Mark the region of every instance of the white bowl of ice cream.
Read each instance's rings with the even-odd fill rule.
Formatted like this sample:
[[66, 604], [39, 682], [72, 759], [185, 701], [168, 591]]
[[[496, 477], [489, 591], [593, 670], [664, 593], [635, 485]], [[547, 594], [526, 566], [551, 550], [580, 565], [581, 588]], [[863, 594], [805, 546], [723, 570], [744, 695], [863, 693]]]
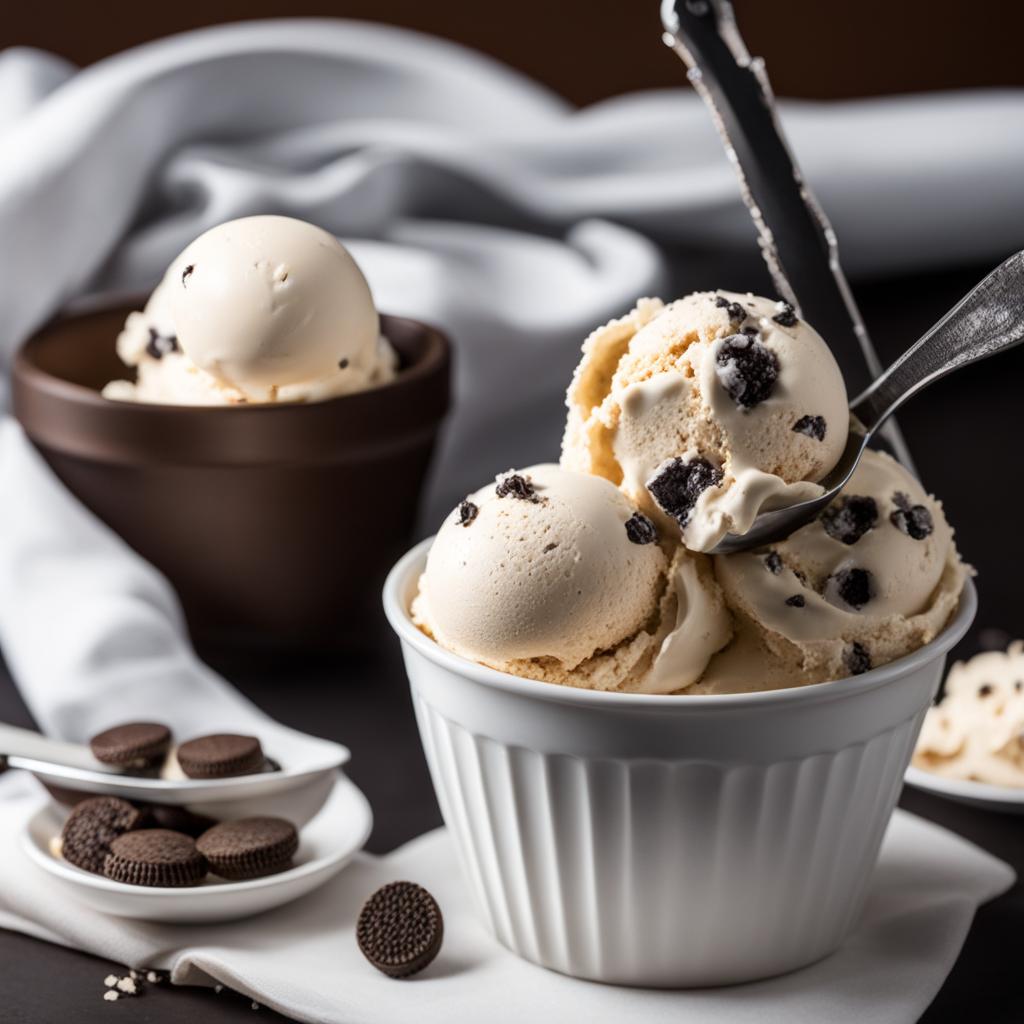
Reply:
[[751, 297], [703, 294], [668, 307], [648, 306], [592, 334], [569, 392], [569, 417], [561, 466], [537, 466], [501, 475], [453, 509], [436, 535], [395, 565], [384, 590], [385, 611], [402, 644], [421, 735], [439, 801], [484, 920], [499, 940], [528, 960], [575, 976], [612, 983], [672, 987], [740, 983], [796, 969], [834, 951], [854, 923], [922, 721], [941, 680], [946, 653], [967, 630], [977, 602], [940, 505], [892, 458], [869, 452], [845, 492], [821, 516], [772, 548], [712, 558], [703, 553], [723, 531], [743, 530], [766, 501], [799, 500], [832, 465], [817, 446], [846, 429], [845, 391], [822, 340], [783, 309]]

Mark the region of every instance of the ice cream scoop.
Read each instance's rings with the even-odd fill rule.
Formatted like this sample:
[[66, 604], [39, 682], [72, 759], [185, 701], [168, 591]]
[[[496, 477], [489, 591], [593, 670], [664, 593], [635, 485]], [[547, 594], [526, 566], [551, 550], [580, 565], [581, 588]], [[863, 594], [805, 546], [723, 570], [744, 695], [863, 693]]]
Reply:
[[416, 622], [446, 648], [466, 658], [522, 676], [599, 689], [676, 690], [697, 680], [711, 655], [727, 642], [732, 629], [706, 560], [662, 548], [655, 525], [608, 481], [546, 464], [503, 475], [465, 500], [447, 517], [434, 541], [413, 607]]
[[942, 508], [901, 465], [883, 453], [868, 450], [846, 488], [819, 518], [772, 547], [714, 557], [715, 573], [736, 620], [737, 635], [732, 645], [711, 662], [697, 692], [747, 691], [816, 682], [858, 674], [902, 656], [930, 641], [944, 626], [957, 603], [968, 570], [960, 560]]
[[256, 216], [219, 224], [196, 239], [173, 262], [143, 311], [131, 314], [118, 341], [118, 353], [126, 364], [136, 368], [136, 381], [111, 382], [103, 393], [113, 399], [204, 405], [316, 400], [361, 390], [392, 378], [396, 365], [395, 354], [380, 333], [379, 319], [367, 282], [350, 254], [332, 235], [312, 224], [282, 216]]
[[796, 503], [823, 493], [817, 482], [831, 470], [843, 451], [848, 431], [847, 397], [841, 373], [824, 340], [785, 303], [729, 292], [698, 292], [665, 306], [659, 300], [644, 300], [626, 317], [599, 328], [584, 342], [583, 355], [568, 393], [569, 410], [561, 463], [569, 468], [606, 477], [666, 528], [674, 528], [689, 549], [712, 550], [728, 532], [743, 534], [763, 508]]
[[871, 438], [900, 406], [933, 382], [962, 367], [1013, 347], [1024, 340], [1024, 252], [1019, 252], [1004, 261], [895, 362], [869, 389], [851, 404], [852, 427], [840, 459], [829, 474], [817, 496], [760, 513], [747, 529], [719, 539], [714, 551], [723, 553], [756, 547], [788, 535], [831, 503], [850, 479]]
[[946, 777], [1024, 788], [1024, 641], [1015, 641], [1004, 651], [984, 652], [965, 662], [957, 662], [949, 672], [943, 700], [927, 713], [914, 756], [915, 766]]

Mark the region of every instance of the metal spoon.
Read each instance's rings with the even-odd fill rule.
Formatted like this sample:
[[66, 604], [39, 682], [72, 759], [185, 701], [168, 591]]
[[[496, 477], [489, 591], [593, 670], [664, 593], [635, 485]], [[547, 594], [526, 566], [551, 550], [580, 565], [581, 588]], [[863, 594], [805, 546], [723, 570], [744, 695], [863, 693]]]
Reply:
[[1024, 340], [1024, 250], [1012, 256], [993, 271], [875, 381], [865, 392], [851, 403], [851, 428], [845, 449], [837, 465], [821, 483], [826, 491], [819, 497], [758, 515], [749, 531], [742, 535], [729, 534], [713, 549], [715, 554], [726, 554], [761, 546], [787, 537], [815, 517], [828, 505], [848, 482], [872, 436], [901, 405], [935, 381], [957, 369], [1010, 348]]
[[116, 796], [136, 802], [180, 805], [220, 820], [260, 814], [280, 815], [301, 826], [321, 808], [333, 786], [338, 768], [349, 759], [349, 750], [340, 744], [307, 735], [268, 720], [260, 726], [261, 741], [282, 767], [278, 771], [216, 779], [171, 779], [135, 776], [109, 768], [94, 758], [87, 746], [56, 740], [0, 722], [0, 772], [6, 768], [26, 770], [48, 785], [87, 794]]

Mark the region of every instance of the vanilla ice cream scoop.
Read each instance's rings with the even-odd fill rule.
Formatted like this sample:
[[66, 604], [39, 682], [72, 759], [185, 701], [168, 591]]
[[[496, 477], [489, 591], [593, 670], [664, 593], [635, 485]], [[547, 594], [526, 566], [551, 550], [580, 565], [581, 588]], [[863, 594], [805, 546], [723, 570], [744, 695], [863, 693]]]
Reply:
[[703, 691], [749, 690], [812, 683], [858, 674], [911, 652], [933, 639], [945, 625], [956, 606], [967, 571], [960, 559], [941, 505], [907, 471], [888, 455], [869, 450], [839, 497], [817, 519], [770, 548], [714, 557], [715, 574], [737, 622], [737, 640], [711, 663], [699, 687]]
[[432, 546], [413, 608], [414, 620], [442, 646], [463, 657], [525, 677], [592, 688], [672, 691], [694, 682], [715, 650], [729, 640], [729, 618], [706, 563], [698, 564], [687, 552], [669, 553], [659, 544], [656, 527], [615, 487], [601, 478], [567, 471], [551, 464], [503, 475], [468, 498], [446, 518]]
[[583, 355], [568, 393], [569, 412], [561, 462], [566, 468], [603, 475], [663, 525], [674, 524], [688, 549], [709, 551], [728, 533], [744, 534], [760, 511], [792, 504], [824, 493], [818, 482], [834, 467], [843, 452], [849, 424], [845, 386], [838, 366], [823, 339], [786, 304], [747, 294], [702, 291], [667, 305], [653, 299], [644, 300], [627, 316], [595, 331], [584, 344]]
[[381, 334], [379, 319], [367, 282], [351, 255], [331, 234], [311, 224], [283, 216], [252, 216], [218, 225], [197, 238], [173, 262], [143, 311], [131, 313], [117, 342], [121, 359], [136, 370], [136, 381], [113, 381], [103, 390], [107, 398], [172, 404], [231, 405], [253, 402], [314, 401], [363, 390], [393, 378], [397, 364], [395, 353]]
[[224, 223], [204, 233], [187, 247], [175, 262], [179, 280], [172, 282], [171, 310], [180, 346], [193, 363], [219, 381], [251, 397], [264, 399], [282, 387], [335, 376], [340, 369], [356, 372], [373, 360], [380, 331], [378, 316], [366, 280], [347, 250], [329, 233], [311, 224], [283, 216], [256, 216]]
[[928, 711], [914, 755], [914, 765], [945, 777], [1024, 788], [1024, 643], [1015, 640], [1006, 651], [984, 652], [965, 662], [957, 662], [949, 672], [943, 700]]

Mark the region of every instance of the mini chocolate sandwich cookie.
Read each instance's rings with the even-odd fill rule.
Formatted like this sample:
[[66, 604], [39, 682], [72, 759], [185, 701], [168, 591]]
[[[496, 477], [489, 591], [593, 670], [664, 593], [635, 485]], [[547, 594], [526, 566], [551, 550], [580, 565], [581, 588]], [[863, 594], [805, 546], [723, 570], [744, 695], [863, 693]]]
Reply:
[[376, 891], [365, 904], [359, 915], [356, 935], [359, 948], [368, 961], [381, 972], [393, 978], [403, 978], [419, 972], [433, 961], [440, 949], [443, 937], [443, 918], [437, 903], [428, 891], [413, 882], [397, 881], [386, 885]]
[[111, 843], [103, 868], [104, 875], [112, 880], [133, 885], [152, 887], [184, 887], [198, 885], [207, 874], [207, 864], [204, 857], [197, 851], [195, 841], [185, 834], [165, 829], [145, 829], [123, 835]]
[[93, 755], [103, 763], [127, 769], [151, 769], [159, 766], [165, 758], [171, 742], [171, 731], [163, 724], [148, 722], [124, 723], [104, 731], [91, 738], [90, 745]]
[[283, 819], [272, 817], [251, 817], [217, 824], [197, 839], [197, 848], [209, 863], [211, 871], [228, 880], [239, 881], [270, 875], [288, 869], [298, 846], [298, 834], [293, 824]]
[[61, 835], [62, 857], [76, 867], [102, 875], [105, 861], [113, 841], [139, 827], [144, 823], [144, 814], [128, 802], [117, 797], [101, 796], [83, 800], [74, 807], [65, 822]]
[[260, 773], [264, 768], [265, 758], [259, 739], [252, 736], [232, 734], [214, 734], [187, 741], [179, 746], [176, 753], [178, 762], [187, 777], [202, 779], [223, 778]]

